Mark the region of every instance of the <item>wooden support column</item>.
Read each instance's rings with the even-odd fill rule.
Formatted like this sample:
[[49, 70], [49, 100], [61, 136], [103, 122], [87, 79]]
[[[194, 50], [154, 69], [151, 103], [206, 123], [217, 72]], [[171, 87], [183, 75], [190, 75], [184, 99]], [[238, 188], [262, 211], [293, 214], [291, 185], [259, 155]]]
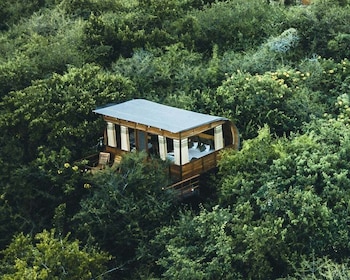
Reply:
[[159, 135], [158, 134], [159, 149], [159, 153], [160, 157], [162, 160], [166, 160], [167, 156], [167, 146], [166, 137]]
[[124, 126], [120, 126], [121, 136], [121, 149], [125, 151], [130, 151], [130, 145], [129, 132], [128, 128]]
[[112, 122], [107, 122], [107, 145], [111, 147], [117, 147], [116, 135], [115, 124], [111, 123]]
[[221, 125], [214, 127], [214, 142], [215, 150], [219, 150], [223, 148], [224, 146], [223, 132], [222, 125]]

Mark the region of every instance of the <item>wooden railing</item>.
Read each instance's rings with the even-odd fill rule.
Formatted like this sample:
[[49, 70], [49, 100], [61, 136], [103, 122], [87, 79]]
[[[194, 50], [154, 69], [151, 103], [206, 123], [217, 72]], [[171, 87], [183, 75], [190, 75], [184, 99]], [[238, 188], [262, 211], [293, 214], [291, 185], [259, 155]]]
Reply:
[[185, 197], [193, 194], [199, 187], [199, 180], [200, 174], [193, 176], [184, 180], [178, 182], [174, 184], [167, 187], [163, 188], [163, 190], [171, 189], [175, 191], [180, 197]]
[[219, 160], [220, 156], [220, 151], [215, 151], [202, 157], [197, 159], [193, 160], [186, 164], [181, 166], [173, 164], [170, 167], [170, 174], [172, 179], [175, 180], [183, 180], [190, 177], [201, 174], [210, 170], [216, 167], [217, 167], [217, 161]]

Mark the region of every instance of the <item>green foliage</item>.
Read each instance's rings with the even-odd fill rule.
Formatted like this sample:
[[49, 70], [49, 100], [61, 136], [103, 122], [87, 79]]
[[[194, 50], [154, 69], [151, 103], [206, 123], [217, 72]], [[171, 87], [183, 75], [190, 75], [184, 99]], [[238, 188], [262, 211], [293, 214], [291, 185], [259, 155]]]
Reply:
[[[4, 221], [11, 218], [12, 223], [5, 224], [1, 229], [2, 236], [7, 236], [3, 241], [8, 241], [11, 236], [19, 231], [34, 233], [40, 231], [44, 228], [50, 226], [55, 213], [55, 208], [64, 201], [66, 207], [64, 214], [68, 217], [75, 213], [77, 206], [75, 201], [80, 200], [83, 192], [84, 176], [80, 171], [82, 167], [77, 165], [72, 166], [67, 162], [70, 157], [70, 153], [67, 149], [63, 148], [58, 152], [45, 150], [41, 148], [37, 159], [29, 164], [25, 165], [14, 165], [10, 170], [10, 174], [2, 175], [2, 179], [4, 183], [1, 187], [2, 196], [1, 205], [1, 215], [3, 215]], [[62, 217], [60, 226], [56, 225], [60, 232], [66, 232], [67, 222]], [[7, 243], [4, 242], [0, 244], [2, 249]]]
[[337, 62], [332, 59], [327, 59], [319, 57], [301, 62], [300, 68], [304, 71], [308, 70], [313, 75], [313, 79], [308, 79], [306, 85], [312, 89], [321, 91], [326, 97], [330, 95], [336, 96], [340, 93], [347, 93], [345, 92], [341, 92], [342, 83], [346, 81], [350, 71], [349, 60], [346, 58], [338, 62]]
[[157, 262], [162, 269], [162, 278], [170, 279], [183, 277], [187, 279], [271, 279], [272, 273], [272, 265], [276, 262], [285, 254], [282, 241], [285, 234], [282, 219], [267, 220], [260, 223], [252, 221], [253, 212], [249, 204], [245, 203], [232, 211], [228, 208], [213, 207], [210, 212], [202, 208], [199, 214], [195, 215], [190, 211], [183, 212], [173, 225], [163, 227], [153, 242], [155, 246], [164, 246], [159, 249], [161, 258]]
[[36, 78], [39, 71], [36, 66], [31, 63], [29, 59], [22, 54], [21, 54], [7, 62], [3, 62], [0, 67], [0, 86], [1, 84], [0, 93], [0, 97], [2, 98], [9, 92], [13, 90], [18, 90], [23, 88], [29, 85], [31, 80]]
[[166, 1], [139, 1], [138, 5], [131, 5], [111, 13], [104, 13], [100, 15], [91, 14], [84, 29], [84, 41], [86, 48], [88, 61], [100, 61], [105, 65], [109, 65], [113, 61], [121, 56], [130, 57], [136, 49], [142, 48], [148, 45], [154, 47], [165, 47], [175, 41], [172, 23], [176, 19], [182, 14], [183, 8], [187, 1], [172, 0]]
[[4, 34], [0, 37], [0, 49], [3, 55], [0, 71], [0, 83], [1, 87], [0, 94], [1, 98], [10, 91], [15, 90], [20, 90], [30, 85], [33, 80], [46, 78], [50, 76], [54, 73], [62, 73], [67, 69], [67, 65], [74, 65], [80, 67], [84, 60], [79, 49], [81, 42], [82, 22], [73, 21], [63, 15], [59, 9], [43, 10], [22, 23], [24, 24], [12, 28], [8, 33]]
[[299, 279], [312, 280], [320, 279], [329, 280], [333, 280], [337, 279], [342, 280], [350, 278], [350, 272], [349, 265], [347, 260], [343, 263], [339, 263], [332, 260], [327, 257], [319, 258], [306, 259], [301, 262], [297, 269], [297, 271], [294, 275], [280, 279], [293, 280]]
[[239, 70], [243, 72], [247, 72], [253, 74], [262, 74], [268, 72], [275, 72], [284, 68], [287, 65], [295, 62], [294, 52], [299, 40], [298, 32], [295, 28], [290, 28], [277, 35], [273, 35], [260, 45], [255, 48], [249, 49], [242, 53], [230, 49], [224, 52], [220, 58], [219, 69], [224, 73], [228, 74], [235, 73]]
[[[231, 205], [233, 212], [239, 216], [245, 226], [240, 226], [238, 221], [234, 223], [233, 229], [242, 231], [242, 244], [248, 244], [241, 249], [248, 262], [256, 271], [257, 278], [263, 278], [270, 273], [286, 273], [294, 271], [293, 265], [300, 263], [302, 255], [320, 257], [327, 255], [337, 260], [339, 255], [346, 255], [349, 249], [348, 244], [349, 237], [347, 220], [349, 191], [346, 187], [349, 183], [348, 172], [349, 165], [348, 161], [349, 133], [343, 121], [318, 121], [307, 126], [309, 133], [294, 136], [289, 140], [272, 140], [266, 130], [262, 131], [257, 138], [243, 143], [242, 151], [224, 155], [220, 165], [222, 180], [219, 191], [219, 196], [223, 205]], [[256, 245], [252, 239], [246, 239], [252, 235], [250, 225], [254, 230], [272, 232], [279, 228], [272, 243], [276, 246], [277, 255], [269, 252], [263, 240], [259, 240]], [[254, 252], [254, 256], [249, 254], [251, 246], [257, 246]], [[271, 221], [280, 221], [280, 227], [275, 228], [277, 224], [273, 225]], [[258, 265], [255, 261], [259, 259], [265, 265]], [[249, 211], [242, 210], [249, 206]]]
[[[130, 78], [135, 84], [138, 90], [139, 96], [146, 97], [157, 100], [163, 100], [168, 96], [175, 94], [175, 95], [183, 93], [187, 95], [192, 91], [204, 85], [209, 74], [205, 74], [207, 70], [203, 69], [202, 62], [202, 58], [198, 53], [194, 53], [184, 49], [182, 44], [168, 46], [164, 52], [158, 53], [155, 51], [137, 50], [131, 58], [127, 59], [119, 59], [113, 66], [114, 71]], [[156, 87], [157, 91], [153, 91]]]
[[202, 10], [193, 13], [198, 20], [199, 30], [199, 36], [196, 40], [196, 48], [202, 52], [206, 52], [211, 50], [214, 44], [218, 44], [223, 50], [229, 50], [240, 51], [245, 50], [262, 43], [265, 37], [272, 33], [271, 23], [276, 15], [275, 8], [258, 0], [248, 1], [238, 0], [240, 1], [219, 1], [207, 6]]
[[153, 242], [155, 245], [162, 246], [161, 257], [157, 262], [163, 271], [162, 278], [167, 279], [176, 279], [180, 278], [189, 279], [243, 279], [234, 264], [235, 256], [234, 237], [227, 233], [229, 229], [232, 219], [232, 215], [228, 209], [223, 209], [218, 207], [214, 207], [211, 212], [202, 208], [199, 214], [195, 215], [190, 211], [186, 211], [181, 213], [179, 218], [175, 221], [173, 225], [163, 227]]
[[[0, 126], [2, 133], [0, 137], [0, 247], [5, 248], [15, 234], [14, 240], [3, 253], [1, 272], [9, 279], [37, 278], [44, 279], [75, 279], [58, 273], [76, 271], [76, 278], [104, 278], [114, 271], [116, 276], [131, 279], [183, 278], [198, 279], [318, 279], [347, 278], [350, 239], [348, 222], [350, 194], [348, 190], [350, 153], [349, 40], [349, 0], [314, 0], [310, 6], [297, 5], [295, 1], [284, 1], [288, 6], [268, 5], [268, 1], [160, 0], [70, 0], [20, 1], [0, 1]], [[118, 103], [135, 97], [145, 98], [174, 106], [227, 117], [236, 123], [244, 140], [241, 151], [223, 151], [218, 174], [205, 182], [205, 190], [218, 192], [205, 200], [210, 205], [219, 205], [210, 210], [180, 211], [174, 208], [173, 195], [160, 189], [167, 185], [166, 174], [167, 166], [155, 160], [146, 160], [145, 154], [135, 154], [125, 157], [118, 169], [108, 169], [93, 176], [80, 172], [83, 163], [71, 163], [91, 151], [105, 124], [91, 112], [98, 106], [113, 102]], [[109, 257], [93, 249], [96, 243], [114, 255], [116, 264], [104, 273], [103, 265]], [[62, 236], [71, 231], [84, 242], [80, 245]], [[45, 228], [55, 228], [56, 232], [42, 232], [34, 239], [25, 235], [40, 232]], [[88, 276], [88, 259], [96, 261], [96, 269]]]
[[[81, 201], [81, 210], [74, 216], [74, 221], [81, 240], [85, 240], [91, 244], [98, 243], [100, 247], [109, 252], [116, 258], [116, 263], [123, 268], [118, 273], [122, 275], [123, 271], [138, 266], [135, 262], [137, 247], [142, 246], [150, 247], [147, 243], [157, 230], [169, 217], [174, 195], [161, 189], [167, 185], [167, 168], [163, 162], [157, 159], [147, 160], [147, 154], [141, 153], [132, 153], [124, 157], [117, 169], [111, 168], [94, 175], [91, 179], [91, 183], [84, 185], [91, 193]], [[139, 255], [139, 259], [145, 256]]]
[[281, 148], [271, 136], [269, 128], [266, 126], [259, 131], [259, 135], [253, 139], [244, 141], [242, 149], [238, 152], [234, 151], [225, 151], [222, 158], [219, 163], [219, 171], [222, 176], [222, 181], [220, 185], [219, 198], [221, 205], [230, 205], [233, 203], [242, 203], [251, 199], [251, 194], [257, 191], [259, 183], [263, 183], [261, 176], [261, 174], [268, 171], [273, 161], [278, 158], [281, 152]]
[[[84, 32], [83, 41], [85, 48], [85, 55], [88, 62], [99, 61], [103, 64], [110, 62], [110, 58], [115, 59], [113, 44], [116, 45], [120, 42], [116, 42], [117, 32], [114, 28], [113, 24], [119, 17], [108, 18], [100, 16], [96, 16], [92, 14], [89, 17], [83, 31]], [[130, 49], [127, 50], [130, 51]]]
[[0, 230], [1, 234], [0, 243], [0, 248], [4, 248], [7, 244], [9, 244], [12, 238], [12, 234], [16, 233], [20, 230], [22, 223], [23, 225], [23, 221], [20, 217], [17, 212], [13, 210], [6, 196], [6, 194], [3, 189], [2, 191], [1, 189], [0, 204]]
[[293, 61], [292, 52], [298, 43], [299, 39], [298, 33], [296, 29], [291, 28], [286, 30], [279, 35], [274, 37], [271, 37], [263, 44], [256, 50], [251, 51], [244, 56], [241, 61], [239, 69], [252, 73], [257, 73], [261, 74], [268, 71], [275, 71], [283, 67], [289, 61]]
[[272, 132], [281, 135], [299, 130], [303, 122], [308, 121], [311, 114], [320, 115], [323, 113], [321, 106], [312, 106], [313, 99], [317, 100], [317, 96], [310, 94], [307, 88], [301, 87], [301, 82], [311, 74], [306, 74], [293, 70], [281, 70], [277, 72], [266, 73], [262, 75], [253, 75], [239, 71], [230, 76], [217, 90], [214, 94], [210, 92], [206, 93], [201, 93], [197, 98], [197, 107], [206, 108], [205, 110], [215, 115], [222, 115], [233, 119], [242, 135], [243, 139], [248, 139], [255, 136], [258, 128], [268, 124]]
[[[343, 6], [337, 5], [336, 1], [326, 0], [328, 1], [318, 1], [306, 9], [297, 6], [290, 8], [286, 14], [286, 19], [284, 22], [285, 28], [293, 28], [297, 29], [300, 37], [300, 42], [299, 47], [296, 51], [296, 55], [302, 58], [306, 55], [311, 55], [315, 54], [330, 58], [334, 53], [334, 48], [336, 48], [340, 38], [340, 34], [350, 34], [349, 25], [345, 23], [349, 21], [349, 12], [350, 6], [348, 5]], [[339, 52], [336, 55], [337, 58], [346, 58], [347, 50], [338, 47]]]
[[0, 128], [9, 135], [13, 135], [16, 140], [16, 145], [20, 144], [24, 152], [24, 159], [16, 158], [17, 162], [29, 161], [37, 157], [37, 150], [39, 146], [46, 146], [57, 151], [64, 146], [73, 151], [76, 157], [81, 156], [82, 151], [94, 144], [102, 128], [101, 121], [96, 119], [92, 111], [96, 106], [105, 104], [109, 102], [121, 102], [133, 95], [133, 87], [129, 80], [119, 75], [113, 75], [100, 69], [100, 67], [92, 65], [86, 65], [82, 68], [72, 68], [64, 75], [55, 74], [51, 79], [37, 81], [31, 86], [21, 91], [14, 92], [10, 95], [6, 96], [0, 105], [3, 113], [0, 119]]
[[335, 35], [334, 39], [330, 40], [327, 45], [327, 47], [330, 51], [332, 53], [332, 57], [338, 60], [339, 60], [345, 57], [350, 57], [349, 49], [348, 47], [350, 44], [350, 34], [346, 33], [340, 33], [337, 35]]
[[44, 5], [45, 1], [43, 0], [0, 0], [0, 30], [7, 30], [9, 27], [23, 19], [30, 16], [34, 12], [40, 9]]
[[197, 17], [191, 14], [186, 14], [173, 22], [169, 28], [170, 30], [169, 32], [180, 42], [182, 42], [186, 48], [191, 50], [195, 48], [195, 39], [200, 37], [200, 28], [199, 23]]
[[141, 9], [148, 14], [149, 14], [152, 19], [152, 28], [160, 28], [164, 26], [167, 22], [172, 21], [178, 18], [185, 12], [184, 8], [188, 8], [187, 4], [192, 1], [182, 0], [139, 0], [139, 5]]
[[245, 275], [245, 279], [274, 279], [278, 275], [283, 275], [285, 269], [286, 263], [292, 255], [289, 250], [284, 241], [287, 232], [284, 226], [284, 220], [279, 217], [269, 217], [269, 216], [258, 218], [254, 209], [254, 205], [248, 202], [244, 202], [236, 205], [232, 210], [234, 215], [228, 231], [234, 240], [235, 252], [235, 260], [242, 274]]
[[91, 149], [101, 135], [103, 128], [102, 122], [93, 115], [92, 110], [97, 106], [112, 101], [119, 102], [128, 98], [132, 93], [133, 88], [128, 80], [120, 76], [110, 74], [93, 65], [87, 65], [83, 68], [72, 68], [64, 75], [55, 75], [47, 80], [36, 81], [33, 85], [22, 91], [18, 91], [6, 96], [0, 106], [3, 113], [0, 118], [0, 126], [3, 132], [0, 138], [0, 142], [2, 146], [0, 153], [2, 159], [7, 159], [2, 162], [1, 179], [1, 190], [8, 202], [5, 210], [13, 213], [14, 221], [22, 220], [19, 227], [1, 235], [11, 235], [18, 230], [37, 232], [50, 225], [56, 206], [63, 202], [67, 203], [67, 216], [72, 215], [79, 203], [82, 187], [84, 180], [78, 166], [64, 167], [66, 163], [78, 158]]
[[128, 11], [135, 8], [137, 1], [129, 0], [106, 0], [102, 1], [94, 0], [53, 0], [57, 2], [57, 6], [65, 12], [68, 15], [74, 18], [79, 18], [88, 19], [91, 14], [99, 15], [110, 12], [121, 11], [126, 10]]
[[106, 264], [110, 259], [109, 255], [94, 249], [80, 248], [79, 240], [69, 241], [69, 235], [64, 237], [56, 235], [54, 230], [48, 231], [44, 230], [43, 232], [39, 233], [33, 238], [27, 235], [20, 234], [15, 236], [11, 244], [2, 252], [3, 257], [0, 263], [0, 268], [3, 279], [73, 279], [92, 279], [104, 273], [106, 268]]

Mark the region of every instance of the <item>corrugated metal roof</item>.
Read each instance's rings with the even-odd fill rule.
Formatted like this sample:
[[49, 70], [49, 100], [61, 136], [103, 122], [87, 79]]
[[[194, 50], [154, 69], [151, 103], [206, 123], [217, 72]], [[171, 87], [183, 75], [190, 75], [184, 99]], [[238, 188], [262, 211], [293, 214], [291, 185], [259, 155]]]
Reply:
[[127, 101], [123, 103], [111, 105], [96, 109], [93, 112], [106, 116], [154, 127], [169, 131], [173, 133], [178, 133], [184, 131], [217, 121], [223, 120], [227, 120], [226, 118], [204, 114], [168, 106], [142, 99], [132, 99], [134, 100]]

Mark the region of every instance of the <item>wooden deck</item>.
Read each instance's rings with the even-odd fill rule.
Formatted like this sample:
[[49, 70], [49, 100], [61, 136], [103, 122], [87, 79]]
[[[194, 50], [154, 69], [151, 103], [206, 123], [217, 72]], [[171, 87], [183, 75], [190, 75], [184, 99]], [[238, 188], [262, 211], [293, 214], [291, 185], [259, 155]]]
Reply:
[[[199, 158], [194, 159], [188, 163], [182, 166], [173, 164], [169, 165], [169, 175], [171, 180], [173, 184], [163, 188], [164, 190], [169, 189], [173, 189], [177, 195], [181, 198], [187, 197], [192, 195], [198, 193], [200, 185], [199, 182], [200, 175], [204, 173], [217, 167], [217, 163], [221, 156], [220, 155], [221, 150], [217, 151], [214, 151], [210, 153]], [[127, 153], [129, 153], [116, 148], [106, 147], [105, 152], [110, 153], [111, 157], [108, 165], [111, 166], [115, 164], [119, 164], [122, 159], [122, 155]], [[98, 153], [88, 158], [90, 165], [87, 170], [93, 173], [96, 169], [96, 165], [98, 161]]]

